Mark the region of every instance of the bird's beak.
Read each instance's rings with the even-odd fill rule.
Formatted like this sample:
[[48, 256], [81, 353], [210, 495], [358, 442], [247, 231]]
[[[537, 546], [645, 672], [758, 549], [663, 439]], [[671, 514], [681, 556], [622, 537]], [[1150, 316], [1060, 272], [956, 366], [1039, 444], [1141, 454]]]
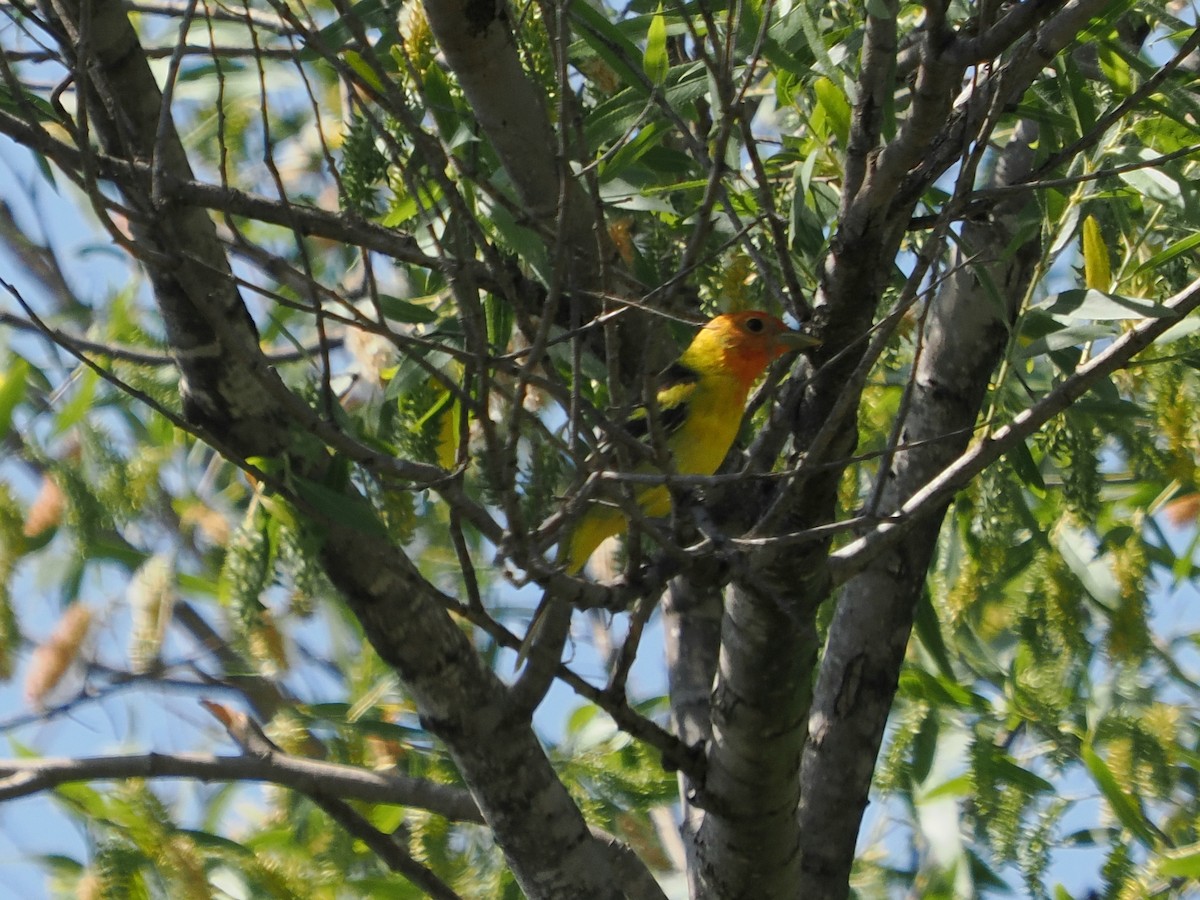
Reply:
[[781, 353], [820, 345], [822, 341], [815, 337], [799, 331], [788, 330], [777, 335], [776, 339], [781, 348]]

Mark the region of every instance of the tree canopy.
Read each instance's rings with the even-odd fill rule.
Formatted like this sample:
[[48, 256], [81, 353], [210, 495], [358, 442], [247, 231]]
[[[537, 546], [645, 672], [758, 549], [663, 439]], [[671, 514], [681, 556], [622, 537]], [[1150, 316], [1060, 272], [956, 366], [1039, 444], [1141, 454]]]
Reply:
[[[9, 823], [75, 822], [83, 839], [36, 849], [53, 891], [83, 897], [767, 897], [1180, 896], [1200, 874], [1196, 521], [1200, 513], [1200, 268], [1197, 264], [1200, 36], [1185, 4], [1120, 0], [820, 4], [811, 0], [652, 3], [345, 0], [5, 0], [0, 62], [0, 289], [0, 435], [0, 672], [6, 680], [0, 788]], [[821, 343], [774, 366], [752, 396], [738, 441], [715, 477], [673, 474], [652, 402], [640, 445], [621, 424], [704, 320], [751, 308], [782, 316]], [[631, 533], [578, 576], [556, 565], [555, 548], [599, 496], [624, 509]], [[640, 514], [636, 485], [666, 483], [675, 502], [667, 519]], [[544, 596], [552, 612], [528, 640], [532, 607]]]

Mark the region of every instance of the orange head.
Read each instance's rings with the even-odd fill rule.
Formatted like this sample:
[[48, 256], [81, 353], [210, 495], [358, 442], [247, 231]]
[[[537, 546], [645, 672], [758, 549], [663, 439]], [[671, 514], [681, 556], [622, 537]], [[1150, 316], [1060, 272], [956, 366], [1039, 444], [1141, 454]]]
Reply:
[[768, 313], [754, 310], [719, 315], [708, 322], [696, 336], [679, 361], [696, 371], [704, 373], [732, 375], [748, 387], [762, 375], [771, 362], [793, 349], [813, 346], [819, 343], [818, 339], [790, 329], [778, 318]]

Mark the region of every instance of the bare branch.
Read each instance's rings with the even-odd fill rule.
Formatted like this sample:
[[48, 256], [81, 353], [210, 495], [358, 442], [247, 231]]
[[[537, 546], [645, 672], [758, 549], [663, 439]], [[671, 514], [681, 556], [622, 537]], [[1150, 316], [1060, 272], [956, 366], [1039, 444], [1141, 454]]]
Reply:
[[[282, 226], [300, 228], [304, 233], [375, 251], [402, 262], [454, 275], [466, 267], [482, 287], [499, 291], [503, 288], [492, 277], [489, 269], [471, 261], [460, 263], [445, 257], [435, 257], [422, 252], [414, 238], [345, 213], [333, 213], [295, 201], [285, 203], [223, 186], [209, 184], [189, 178], [182, 179], [175, 173], [162, 173], [162, 193], [165, 198], [202, 208]], [[82, 168], [83, 156], [78, 149], [51, 136], [48, 132], [4, 111], [0, 111], [0, 132], [51, 159], [69, 174]], [[97, 175], [123, 185], [137, 183], [149, 177], [152, 171], [149, 165], [93, 151], [90, 155]], [[527, 283], [518, 279], [518, 284], [528, 287]]]
[[958, 36], [945, 52], [949, 63], [963, 68], [995, 58], [1015, 42], [1023, 37], [1040, 21], [1053, 14], [1055, 9], [1063, 5], [1063, 0], [1026, 0], [1012, 6], [1002, 18], [982, 33], [971, 37]]
[[243, 754], [231, 756], [192, 753], [0, 760], [0, 802], [32, 795], [68, 783], [136, 778], [188, 778], [202, 781], [267, 782], [307, 793], [318, 792], [348, 800], [422, 808], [453, 821], [483, 824], [482, 817], [468, 790], [404, 775], [379, 772], [358, 767], [320, 761], [274, 752], [269, 755]]
[[843, 208], [857, 195], [866, 176], [868, 160], [879, 147], [883, 114], [892, 91], [897, 37], [896, 16], [900, 5], [894, 0], [890, 0], [883, 5], [887, 15], [868, 14], [865, 26], [861, 71], [859, 75], [848, 144], [844, 158], [845, 175], [842, 191]]

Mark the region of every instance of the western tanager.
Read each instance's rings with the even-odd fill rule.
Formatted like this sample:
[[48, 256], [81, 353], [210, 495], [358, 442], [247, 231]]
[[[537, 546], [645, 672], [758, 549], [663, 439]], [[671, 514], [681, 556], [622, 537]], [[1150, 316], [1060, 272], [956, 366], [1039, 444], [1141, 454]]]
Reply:
[[[758, 310], [719, 315], [708, 322], [678, 359], [660, 374], [656, 393], [657, 417], [670, 454], [673, 472], [682, 475], [711, 475], [717, 470], [727, 454], [740, 428], [742, 413], [751, 387], [773, 361], [790, 350], [818, 344], [814, 338], [790, 329], [776, 317]], [[559, 551], [559, 559], [569, 573], [580, 572], [601, 541], [627, 530], [626, 515], [615, 505], [600, 498], [585, 513]], [[649, 517], [665, 517], [671, 510], [671, 495], [665, 484], [638, 488], [634, 494], [641, 509]], [[647, 436], [650, 427], [644, 407], [631, 416], [625, 428], [634, 437]], [[637, 467], [639, 474], [656, 471], [650, 463]]]
[[[719, 468], [738, 434], [749, 390], [772, 362], [789, 351], [819, 344], [815, 338], [788, 328], [779, 318], [761, 311], [746, 311], [716, 316], [701, 329], [681, 356], [659, 375], [656, 393], [657, 419], [670, 454], [673, 473], [683, 475], [711, 475]], [[591, 504], [566, 540], [560, 544], [558, 559], [568, 573], [579, 573], [598, 546], [609, 537], [626, 532], [628, 524], [623, 510], [602, 496]], [[666, 485], [640, 486], [633, 493], [641, 510], [649, 517], [665, 517], [671, 510], [671, 495]], [[524, 661], [548, 605], [544, 597], [532, 620], [518, 656], [518, 666]], [[644, 408], [632, 414], [625, 428], [635, 438], [649, 435], [649, 416]], [[651, 463], [643, 463], [634, 471], [651, 474], [657, 470]]]

